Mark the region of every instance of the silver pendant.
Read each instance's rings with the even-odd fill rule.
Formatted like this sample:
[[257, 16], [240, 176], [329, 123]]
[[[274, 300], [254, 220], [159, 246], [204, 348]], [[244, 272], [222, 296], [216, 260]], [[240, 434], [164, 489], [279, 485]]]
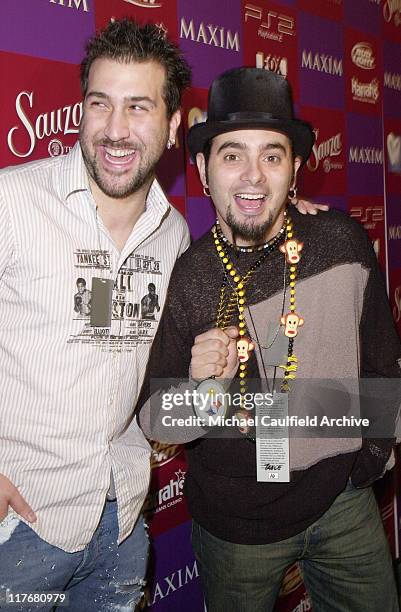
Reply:
[[203, 421], [205, 426], [210, 427], [223, 424], [221, 421], [226, 415], [228, 407], [226, 392], [222, 384], [213, 378], [209, 378], [202, 381], [197, 387], [194, 394], [193, 405], [194, 414]]

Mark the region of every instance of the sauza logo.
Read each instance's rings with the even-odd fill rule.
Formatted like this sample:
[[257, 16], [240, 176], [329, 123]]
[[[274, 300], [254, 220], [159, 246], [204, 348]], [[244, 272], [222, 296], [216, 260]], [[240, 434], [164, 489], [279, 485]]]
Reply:
[[145, 8], [158, 8], [162, 7], [162, 3], [158, 3], [154, 0], [123, 0], [126, 2], [133, 5]]
[[256, 53], [256, 68], [265, 69], [274, 72], [283, 76], [283, 77], [287, 77], [288, 71], [288, 62], [287, 58], [271, 54], [266, 55], [266, 57], [262, 51]]
[[370, 44], [366, 42], [360, 42], [355, 44], [351, 51], [351, 57], [354, 64], [358, 67], [365, 70], [371, 70], [375, 68], [375, 57], [373, 53], [373, 50]]
[[380, 95], [379, 90], [379, 83], [378, 79], [374, 79], [369, 83], [364, 83], [359, 81], [356, 77], [352, 77], [351, 84], [351, 88], [352, 96], [353, 100], [364, 103], [376, 104], [378, 100]]
[[239, 33], [237, 32], [233, 35], [229, 29], [227, 30], [223, 27], [210, 24], [205, 25], [202, 21], [197, 28], [192, 19], [187, 23], [184, 17], [182, 17], [180, 27], [180, 38], [188, 39], [188, 38], [195, 42], [201, 43], [228, 50], [240, 51]]
[[[258, 30], [258, 34], [261, 38], [275, 40], [279, 42], [283, 42], [285, 36], [295, 36], [295, 19], [290, 16], [270, 10], [266, 10], [264, 13], [262, 8], [251, 4], [245, 4], [245, 22], [251, 19], [255, 19], [260, 22], [260, 26]], [[263, 22], [262, 20], [265, 15], [265, 19]]]
[[77, 10], [82, 6], [84, 12], [89, 12], [89, 9], [87, 4], [87, 0], [50, 0], [48, 1], [52, 4], [56, 4], [60, 6], [64, 6], [70, 8], [76, 8]]
[[390, 132], [387, 137], [387, 148], [389, 164], [389, 171], [395, 173], [401, 173], [401, 136]]
[[399, 323], [401, 319], [401, 286], [400, 288], [399, 286], [395, 288], [394, 295], [394, 299], [393, 316], [396, 323]]
[[[62, 134], [66, 135], [71, 134], [78, 134], [82, 113], [82, 102], [60, 108], [47, 113], [39, 114], [33, 123], [29, 118], [23, 104], [26, 100], [30, 109], [33, 109], [33, 103], [34, 93], [23, 91], [17, 95], [15, 106], [17, 115], [20, 120], [20, 125], [15, 125], [9, 130], [7, 138], [8, 147], [13, 154], [20, 158], [27, 158], [33, 151], [37, 141], [53, 135]], [[25, 152], [17, 150], [14, 143], [15, 134], [21, 130], [25, 130], [30, 142], [29, 146]], [[65, 153], [67, 149], [63, 146], [60, 140], [54, 138], [52, 147], [49, 142], [49, 154], [54, 156], [58, 154]]]
[[389, 23], [394, 18], [394, 24], [398, 27], [401, 23], [401, 0], [386, 0], [383, 6], [383, 14], [385, 21]]
[[338, 170], [343, 168], [343, 163], [334, 161], [331, 158], [339, 156], [342, 152], [341, 133], [338, 133], [326, 140], [321, 142], [318, 145], [319, 129], [314, 130], [316, 138], [314, 146], [313, 145], [311, 156], [307, 163], [307, 167], [312, 173], [319, 169], [320, 162], [323, 162], [323, 168], [326, 173], [328, 173], [332, 170]]

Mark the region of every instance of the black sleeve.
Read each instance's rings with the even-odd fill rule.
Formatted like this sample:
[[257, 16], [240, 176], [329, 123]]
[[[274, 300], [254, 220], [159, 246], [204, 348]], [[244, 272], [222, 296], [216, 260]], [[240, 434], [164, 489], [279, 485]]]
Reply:
[[364, 430], [362, 447], [357, 456], [351, 475], [352, 483], [358, 487], [368, 486], [383, 475], [388, 460], [395, 442], [397, 420], [401, 404], [401, 372], [400, 368], [401, 346], [392, 316], [384, 282], [375, 254], [368, 238], [366, 238], [370, 270], [364, 297], [364, 303], [360, 327], [361, 351], [361, 416], [369, 419], [370, 426]]

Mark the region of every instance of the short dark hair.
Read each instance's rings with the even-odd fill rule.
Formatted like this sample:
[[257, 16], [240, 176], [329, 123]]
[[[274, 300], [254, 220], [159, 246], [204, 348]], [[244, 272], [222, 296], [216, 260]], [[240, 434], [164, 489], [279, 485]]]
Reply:
[[86, 281], [85, 279], [80, 277], [81, 278], [77, 278], [76, 283], [76, 285], [80, 284], [84, 284], [82, 285], [86, 286]]
[[166, 105], [168, 118], [180, 107], [182, 91], [191, 84], [191, 71], [187, 62], [182, 56], [181, 52], [177, 46], [166, 38], [164, 30], [155, 24], [148, 24], [141, 26], [129, 18], [111, 21], [105, 29], [99, 32], [89, 39], [86, 45], [86, 55], [81, 64], [80, 71], [82, 95], [86, 96], [88, 85], [89, 73], [92, 63], [99, 58], [107, 58], [124, 63], [152, 61], [158, 62], [165, 70], [166, 76], [163, 94], [163, 98]]

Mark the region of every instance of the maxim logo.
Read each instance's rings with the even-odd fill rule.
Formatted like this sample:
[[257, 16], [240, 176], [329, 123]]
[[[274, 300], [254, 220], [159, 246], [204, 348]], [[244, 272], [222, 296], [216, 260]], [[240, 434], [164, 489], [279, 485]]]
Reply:
[[[53, 135], [62, 134], [66, 135], [71, 134], [77, 134], [82, 115], [82, 102], [60, 108], [47, 113], [39, 114], [32, 123], [23, 107], [24, 98], [28, 103], [29, 108], [33, 109], [33, 92], [21, 91], [16, 98], [15, 106], [17, 115], [20, 120], [20, 125], [13, 126], [8, 133], [7, 139], [8, 147], [14, 155], [20, 158], [27, 158], [33, 151], [37, 141]], [[25, 130], [30, 142], [28, 149], [24, 152], [17, 150], [14, 143], [14, 134], [20, 130]], [[54, 155], [60, 154], [57, 146], [62, 144], [57, 140], [54, 147], [51, 147], [52, 153], [49, 148], [49, 154]]]
[[375, 148], [371, 147], [351, 147], [349, 151], [349, 162], [352, 163], [370, 164], [374, 164], [383, 165], [383, 153], [382, 149]]
[[148, 602], [148, 605], [152, 606], [159, 601], [163, 599], [199, 577], [198, 569], [196, 560], [192, 563], [187, 565], [183, 568], [181, 568], [157, 582], [150, 602]]
[[154, 0], [123, 0], [126, 2], [133, 5], [145, 8], [158, 8], [162, 7], [162, 3], [158, 3]]
[[352, 96], [353, 100], [365, 103], [376, 104], [378, 100], [379, 96], [379, 83], [378, 79], [374, 79], [369, 83], [364, 83], [359, 81], [356, 77], [352, 77], [351, 84], [351, 88]]
[[365, 70], [371, 70], [375, 68], [375, 59], [372, 48], [370, 44], [366, 42], [361, 42], [356, 44], [355, 44], [351, 51], [351, 57], [354, 64], [358, 67]]
[[265, 69], [278, 74], [282, 75], [283, 77], [287, 77], [288, 71], [288, 62], [287, 58], [271, 54], [266, 55], [261, 51], [256, 53], [256, 68]]
[[[258, 34], [261, 38], [275, 40], [279, 42], [283, 42], [285, 36], [295, 36], [295, 19], [290, 16], [270, 10], [263, 12], [263, 8], [250, 4], [245, 4], [245, 23], [249, 20], [254, 19], [260, 22]], [[261, 20], [265, 17], [264, 21]]]
[[76, 8], [77, 10], [81, 8], [81, 4], [84, 12], [89, 12], [89, 9], [87, 4], [87, 0], [49, 0], [49, 2], [56, 5], [63, 6], [70, 8]]
[[336, 76], [343, 76], [343, 66], [342, 59], [323, 54], [316, 53], [314, 54], [310, 51], [303, 50], [302, 57], [301, 67], [304, 68]]
[[314, 146], [313, 146], [311, 155], [307, 163], [307, 167], [312, 173], [319, 169], [320, 163], [323, 162], [323, 169], [327, 174], [332, 170], [342, 169], [344, 165], [340, 162], [335, 162], [330, 158], [339, 156], [342, 152], [341, 132], [318, 144], [319, 129], [314, 129], [316, 140]]
[[185, 18], [181, 17], [180, 34], [180, 38], [190, 39], [195, 42], [205, 44], [224, 49], [231, 50], [240, 51], [239, 33], [237, 32], [233, 35], [229, 29], [227, 30], [223, 27], [212, 25], [210, 24], [205, 26], [203, 22], [197, 27], [192, 19], [187, 25]]
[[390, 240], [401, 240], [401, 225], [396, 225], [398, 226], [392, 225], [394, 226], [389, 226], [388, 232]]
[[394, 24], [398, 27], [401, 23], [401, 0], [386, 0], [383, 6], [383, 14], [385, 21], [389, 23], [394, 17]]
[[384, 86], [391, 89], [398, 91], [401, 91], [401, 74], [395, 73], [385, 72], [384, 75]]

